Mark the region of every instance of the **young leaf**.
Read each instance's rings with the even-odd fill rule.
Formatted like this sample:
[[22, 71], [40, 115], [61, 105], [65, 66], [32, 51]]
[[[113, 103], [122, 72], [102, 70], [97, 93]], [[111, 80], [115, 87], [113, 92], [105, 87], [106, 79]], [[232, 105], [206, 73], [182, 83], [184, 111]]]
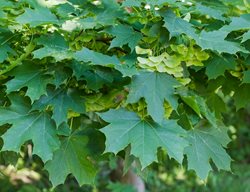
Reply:
[[183, 157], [183, 151], [187, 144], [184, 138], [181, 137], [185, 135], [185, 130], [180, 127], [174, 120], [168, 120], [164, 121], [161, 125], [149, 120], [143, 119], [145, 120], [140, 119], [134, 112], [130, 112], [124, 109], [120, 109], [116, 110], [111, 110], [105, 113], [99, 114], [104, 121], [111, 123], [105, 127], [101, 131], [106, 135], [106, 152], [110, 152], [117, 153], [122, 150], [130, 144], [131, 146], [131, 154], [139, 158], [143, 169], [157, 159], [157, 150], [159, 146], [167, 150], [169, 156], [175, 158], [181, 164]]

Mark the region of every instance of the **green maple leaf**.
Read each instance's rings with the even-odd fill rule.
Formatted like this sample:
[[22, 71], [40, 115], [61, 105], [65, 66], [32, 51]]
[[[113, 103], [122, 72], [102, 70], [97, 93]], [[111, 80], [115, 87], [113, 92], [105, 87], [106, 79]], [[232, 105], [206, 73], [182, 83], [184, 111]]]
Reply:
[[218, 169], [230, 170], [230, 166], [231, 160], [230, 156], [228, 155], [223, 147], [227, 147], [226, 146], [230, 140], [227, 134], [227, 129], [223, 127], [221, 128], [219, 127], [215, 128], [207, 127], [203, 125], [201, 129], [197, 127], [192, 130], [190, 130], [188, 134], [189, 134], [188, 139], [191, 145], [185, 148], [185, 152], [187, 155], [188, 164], [188, 168], [194, 170], [201, 179], [206, 179], [210, 170], [212, 170], [210, 163], [210, 158]]
[[245, 53], [249, 53], [248, 52], [245, 48], [241, 47], [239, 43], [229, 41], [225, 40], [226, 37], [228, 33], [225, 31], [213, 31], [207, 32], [203, 30], [195, 39], [197, 44], [203, 49], [208, 49], [216, 51], [220, 53], [225, 53], [234, 54], [240, 51]]
[[211, 7], [203, 5], [199, 3], [197, 3], [195, 7], [198, 12], [203, 15], [208, 15], [213, 18], [218, 20], [225, 21], [225, 20], [227, 18], [223, 17], [224, 12], [221, 11]]
[[104, 55], [104, 54], [90, 50], [86, 48], [84, 48], [80, 51], [77, 51], [75, 54], [75, 59], [79, 61], [88, 62], [89, 62], [93, 65], [108, 66], [112, 66], [120, 64], [120, 62], [117, 57], [113, 56]]
[[177, 17], [171, 10], [167, 10], [166, 12], [162, 12], [161, 14], [164, 18], [164, 26], [170, 33], [170, 37], [177, 36], [182, 35], [180, 34], [185, 34], [194, 39], [198, 38], [197, 37], [197, 35], [195, 32], [195, 28], [193, 28], [193, 25], [186, 21], [181, 18]]
[[54, 90], [50, 88], [49, 88], [47, 92], [47, 95], [43, 95], [40, 99], [35, 102], [32, 107], [33, 110], [42, 110], [46, 109], [47, 106], [53, 106], [53, 113], [52, 117], [55, 121], [58, 127], [61, 123], [67, 122], [67, 114], [70, 109], [74, 111], [74, 112], [81, 113], [85, 112], [84, 102], [85, 101], [81, 98], [79, 93], [71, 89], [66, 91], [67, 90], [61, 89]]
[[214, 79], [221, 75], [224, 75], [224, 72], [227, 70], [234, 69], [236, 65], [236, 62], [233, 56], [229, 55], [221, 56], [216, 55], [211, 58], [211, 59], [207, 61], [205, 67], [206, 65], [206, 73], [209, 79]]
[[248, 32], [244, 33], [242, 37], [243, 37], [241, 42], [243, 43], [244, 42], [250, 39], [250, 29]]
[[11, 53], [15, 53], [15, 51], [11, 48], [9, 43], [8, 42], [10, 38], [11, 40], [14, 36], [14, 35], [9, 29], [1, 28], [0, 29], [0, 54], [1, 52], [0, 57], [0, 63], [1, 63], [8, 58], [8, 54]]
[[33, 52], [34, 58], [38, 58], [41, 59], [45, 57], [53, 57], [58, 61], [71, 58], [73, 55], [71, 51], [69, 51], [69, 47], [67, 42], [65, 40], [61, 35], [57, 33], [54, 33], [51, 35], [42, 36], [36, 40], [38, 45], [43, 45], [43, 47]]
[[96, 70], [92, 71], [89, 70], [82, 73], [83, 77], [87, 82], [87, 83], [88, 88], [95, 90], [97, 90], [103, 87], [103, 85], [109, 83], [109, 84], [113, 82], [114, 79], [112, 75], [111, 77], [110, 71], [107, 71], [95, 69]]
[[148, 5], [156, 6], [158, 5], [159, 6], [163, 4], [172, 4], [176, 3], [176, 0], [125, 0], [122, 5], [122, 6], [131, 7], [140, 7], [141, 5], [141, 3], [150, 4]]
[[16, 18], [16, 21], [20, 24], [28, 24], [32, 27], [35, 27], [40, 25], [49, 24], [56, 24], [59, 22], [55, 15], [51, 13], [51, 12], [48, 8], [40, 7], [36, 9], [34, 9], [26, 8], [24, 13]]
[[131, 59], [131, 58], [126, 57], [127, 59], [126, 61], [122, 63], [116, 56], [113, 56], [105, 55], [101, 53], [90, 50], [86, 48], [84, 48], [80, 51], [77, 51], [74, 56], [74, 58], [78, 61], [82, 61], [88, 63], [89, 61], [90, 65], [97, 65], [114, 68], [121, 72], [123, 75], [124, 76], [131, 76], [131, 75], [136, 73], [135, 70], [134, 62]]
[[138, 74], [138, 71], [136, 67], [137, 57], [137, 56], [134, 51], [134, 53], [127, 55], [126, 55], [123, 57], [121, 57], [122, 62], [121, 63], [121, 64], [116, 65], [115, 68], [122, 73], [123, 77], [127, 77], [125, 76], [132, 77], [134, 75]]
[[236, 89], [233, 97], [235, 102], [236, 109], [239, 110], [241, 108], [243, 108], [247, 106], [250, 102], [250, 84], [243, 84], [241, 85]]
[[94, 11], [96, 15], [94, 18], [96, 22], [97, 23], [104, 26], [109, 26], [114, 25], [116, 20], [119, 18], [121, 19], [124, 18], [125, 15], [123, 10], [117, 2], [118, 1], [108, 0], [104, 0], [102, 1], [103, 7], [102, 9], [95, 9]]
[[59, 148], [59, 140], [56, 134], [56, 129], [48, 114], [35, 112], [29, 113], [31, 107], [27, 99], [17, 95], [18, 94], [10, 94], [9, 97], [11, 101], [11, 106], [7, 107], [0, 107], [0, 111], [1, 115], [0, 120], [0, 126], [7, 123], [12, 125], [2, 137], [4, 144], [2, 150], [5, 151], [12, 151], [19, 152], [21, 146], [27, 141], [31, 140], [34, 144], [33, 153], [38, 155], [45, 162], [52, 158], [52, 155], [55, 150]]
[[178, 94], [180, 95], [182, 100], [191, 108], [196, 112], [199, 117], [203, 117], [207, 119], [212, 126], [217, 127], [217, 120], [214, 113], [209, 109], [204, 99], [198, 95], [190, 91], [182, 90], [178, 90]]
[[142, 2], [142, 0], [125, 0], [124, 2], [123, 0], [122, 6], [129, 7], [140, 7]]
[[11, 71], [9, 73], [10, 76], [14, 76], [15, 77], [6, 83], [7, 88], [6, 92], [9, 93], [15, 91], [17, 91], [24, 87], [28, 87], [26, 94], [33, 101], [37, 99], [42, 95], [46, 93], [46, 87], [49, 82], [51, 82], [51, 77], [48, 75], [44, 73], [43, 69], [41, 69], [38, 65], [31, 63], [25, 63], [15, 68]]
[[104, 121], [111, 123], [105, 127], [101, 131], [106, 135], [106, 152], [110, 152], [117, 153], [122, 150], [129, 145], [131, 145], [131, 154], [139, 158], [143, 169], [157, 159], [157, 149], [161, 147], [167, 150], [169, 156], [175, 158], [181, 164], [183, 157], [183, 151], [187, 144], [187, 143], [183, 137], [181, 137], [185, 135], [185, 130], [180, 127], [174, 120], [168, 120], [164, 121], [161, 125], [149, 120], [139, 118], [136, 113], [128, 111], [124, 109], [120, 109], [116, 110], [111, 110], [105, 113], [99, 114]]
[[206, 102], [210, 109], [215, 112], [215, 116], [218, 118], [221, 118], [221, 113], [226, 112], [226, 106], [224, 102], [220, 96], [215, 93], [213, 93], [207, 98], [207, 102]]
[[80, 185], [87, 184], [94, 184], [95, 174], [96, 176], [96, 170], [94, 166], [88, 157], [89, 152], [86, 147], [88, 141], [88, 137], [78, 133], [74, 133], [74, 134], [63, 140], [60, 148], [54, 154], [52, 160], [48, 161], [45, 165], [45, 169], [48, 169], [50, 179], [54, 187], [65, 182], [66, 176], [72, 173]]
[[8, 53], [14, 52], [13, 51], [8, 44], [1, 45], [0, 43], [0, 53], [1, 51], [0, 58], [0, 63], [1, 63], [8, 58]]
[[168, 101], [175, 110], [177, 107], [177, 100], [174, 94], [175, 88], [175, 86], [178, 86], [179, 84], [175, 79], [168, 75], [164, 73], [150, 72], [143, 72], [137, 75], [136, 75], [132, 78], [132, 82], [130, 86], [129, 94], [127, 99], [127, 103], [133, 103], [138, 102], [141, 98], [145, 98], [145, 100], [147, 104], [147, 108], [148, 112], [151, 116], [156, 122], [160, 122], [163, 120], [164, 114], [164, 110], [163, 103], [164, 105], [164, 100]]
[[243, 74], [243, 78], [242, 83], [250, 83], [250, 70], [246, 71], [244, 71]]
[[232, 20], [230, 24], [228, 25], [226, 25], [219, 29], [222, 31], [226, 31], [225, 32], [229, 33], [233, 31], [242, 30], [250, 29], [250, 14], [243, 14], [239, 17], [232, 17], [231, 20]]
[[122, 24], [115, 26], [114, 26], [107, 29], [104, 31], [106, 32], [116, 37], [111, 41], [111, 43], [109, 49], [113, 48], [114, 47], [121, 47], [126, 44], [130, 47], [131, 51], [132, 52], [139, 41], [142, 37], [143, 37], [141, 33], [134, 31], [132, 27], [125, 25], [120, 25]]

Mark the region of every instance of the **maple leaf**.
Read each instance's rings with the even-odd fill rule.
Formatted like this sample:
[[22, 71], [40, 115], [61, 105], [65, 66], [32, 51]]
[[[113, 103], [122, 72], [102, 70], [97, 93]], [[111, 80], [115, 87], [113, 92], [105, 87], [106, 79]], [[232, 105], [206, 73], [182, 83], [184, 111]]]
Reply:
[[246, 71], [244, 71], [243, 74], [243, 78], [242, 83], [250, 83], [250, 70]]
[[161, 125], [149, 120], [139, 118], [136, 113], [128, 111], [124, 109], [120, 109], [116, 110], [109, 110], [108, 112], [99, 114], [104, 121], [111, 123], [100, 130], [106, 135], [106, 152], [110, 152], [117, 153], [122, 150], [130, 144], [131, 146], [131, 154], [139, 158], [143, 169], [157, 159], [157, 149], [161, 147], [167, 150], [169, 156], [174, 158], [181, 163], [183, 158], [183, 151], [187, 144], [184, 138], [181, 137], [185, 135], [185, 130], [180, 127], [174, 120], [168, 120], [164, 121]]
[[89, 62], [94, 65], [107, 66], [113, 66], [119, 64], [120, 62], [116, 56], [110, 56], [90, 50], [88, 48], [84, 48], [80, 51], [77, 51], [75, 54], [75, 59], [79, 61], [88, 62]]
[[55, 121], [58, 127], [61, 123], [67, 122], [67, 114], [70, 109], [78, 113], [83, 113], [85, 110], [84, 104], [84, 100], [80, 97], [80, 94], [73, 90], [68, 90], [60, 89], [54, 90], [49, 88], [46, 95], [43, 96], [33, 104], [32, 109], [35, 110], [44, 110], [48, 105], [53, 106], [53, 113], [52, 117]]
[[129, 94], [127, 99], [127, 103], [133, 103], [138, 102], [141, 98], [145, 98], [145, 100], [147, 104], [147, 108], [148, 112], [151, 116], [156, 122], [160, 122], [163, 120], [164, 114], [164, 108], [163, 106], [164, 100], [168, 101], [171, 105], [172, 107], [176, 109], [177, 105], [177, 99], [174, 94], [175, 88], [175, 86], [178, 86], [179, 84], [176, 80], [169, 75], [165, 73], [151, 72], [141, 72], [140, 74], [136, 75], [132, 78], [132, 82], [130, 86]]
[[74, 54], [74, 58], [78, 61], [82, 61], [88, 63], [89, 61], [90, 65], [97, 65], [114, 68], [121, 72], [124, 76], [130, 76], [133, 74], [135, 74], [135, 71], [134, 60], [130, 58], [130, 54], [128, 57], [124, 57], [128, 60], [127, 61], [123, 63], [115, 56], [104, 55], [104, 54], [90, 50], [88, 48], [84, 48], [80, 51], [78, 51]]
[[34, 58], [38, 58], [41, 59], [45, 57], [53, 57], [58, 61], [71, 58], [73, 55], [71, 51], [69, 51], [69, 47], [67, 42], [65, 40], [61, 35], [57, 33], [54, 33], [51, 35], [42, 36], [36, 40], [38, 45], [43, 45], [43, 47], [33, 52]]
[[225, 31], [213, 31], [207, 32], [203, 30], [195, 39], [197, 44], [203, 49], [210, 49], [218, 52], [219, 53], [225, 53], [234, 54], [240, 51], [246, 53], [248, 53], [248, 51], [238, 43], [225, 40], [226, 37], [228, 33]]
[[208, 6], [202, 5], [204, 4], [197, 3], [195, 9], [196, 7], [196, 9], [200, 14], [205, 15], [209, 15], [209, 16], [218, 20], [225, 21], [226, 18], [223, 16], [224, 12]]
[[223, 147], [227, 147], [226, 146], [230, 140], [227, 134], [227, 129], [223, 127], [212, 128], [208, 126], [201, 125], [202, 128], [198, 127], [198, 126], [192, 130], [188, 131], [188, 139], [191, 145], [185, 148], [185, 153], [187, 154], [188, 164], [188, 168], [194, 170], [201, 179], [206, 179], [210, 170], [212, 170], [210, 163], [210, 158], [218, 169], [230, 170], [230, 166], [231, 160], [230, 156], [228, 155]]
[[178, 93], [183, 101], [191, 108], [194, 110], [199, 117], [203, 117], [207, 119], [212, 126], [216, 127], [218, 126], [217, 121], [217, 120], [214, 113], [209, 109], [204, 99], [200, 96], [190, 91], [188, 91], [184, 89], [185, 90], [178, 90]]
[[8, 44], [3, 44], [5, 45], [0, 45], [0, 53], [1, 51], [0, 59], [0, 63], [1, 63], [8, 58], [8, 53], [13, 52], [13, 51]]
[[88, 87], [91, 89], [96, 90], [97, 90], [104, 86], [103, 85], [108, 83], [112, 83], [114, 79], [113, 76], [110, 75], [110, 71], [107, 71], [99, 69], [95, 69], [94, 71], [89, 70], [82, 73], [83, 77], [82, 79], [85, 79], [87, 82]]
[[132, 52], [139, 41], [142, 37], [143, 37], [141, 33], [134, 31], [132, 27], [125, 25], [120, 24], [120, 25], [115, 26], [105, 29], [105, 33], [106, 32], [116, 37], [111, 41], [111, 43], [109, 49], [113, 48], [114, 47], [121, 47], [126, 44], [130, 47], [131, 51]]
[[57, 24], [58, 22], [58, 20], [55, 15], [51, 13], [51, 12], [48, 8], [41, 7], [34, 9], [26, 8], [24, 13], [16, 18], [16, 21], [21, 24], [28, 24], [32, 27], [35, 27], [40, 25], [49, 24]]
[[46, 87], [48, 83], [52, 81], [51, 76], [50, 76], [43, 71], [38, 65], [31, 63], [25, 63], [15, 68], [7, 74], [11, 75], [9, 76], [13, 76], [15, 77], [6, 83], [7, 89], [7, 93], [20, 90], [21, 88], [26, 87], [28, 88], [26, 93], [27, 97], [28, 95], [32, 101], [32, 102], [40, 97], [41, 95], [46, 94]]
[[15, 53], [15, 51], [11, 48], [9, 42], [8, 44], [8, 40], [14, 37], [14, 34], [8, 29], [6, 29], [0, 28], [0, 53], [1, 51], [0, 58], [0, 63], [1, 63], [8, 58], [8, 54], [11, 53]]
[[195, 31], [195, 28], [193, 28], [193, 25], [186, 21], [181, 18], [177, 17], [171, 10], [167, 10], [166, 12], [162, 12], [161, 15], [163, 16], [164, 20], [164, 26], [170, 33], [170, 37], [177, 36], [182, 35], [180, 34], [185, 34], [194, 39], [198, 38], [197, 37], [197, 35]]
[[159, 6], [163, 4], [172, 4], [176, 3], [176, 0], [125, 0], [122, 5], [122, 6], [131, 7], [135, 6], [136, 7], [140, 7], [142, 3], [149, 4], [147, 5], [157, 6], [157, 5]]
[[[2, 137], [4, 144], [2, 150], [5, 151], [12, 151], [19, 152], [21, 146], [27, 141], [32, 140], [34, 145], [33, 149], [33, 153], [38, 155], [45, 162], [52, 158], [52, 155], [55, 150], [59, 148], [59, 140], [56, 134], [56, 129], [48, 114], [35, 112], [29, 113], [30, 107], [31, 107], [29, 103], [27, 98], [24, 98], [15, 94], [9, 94], [8, 98], [9, 97], [11, 101], [11, 106], [7, 107], [0, 107], [0, 111], [1, 115], [0, 120], [0, 126], [7, 123], [12, 125]], [[18, 137], [16, 136], [18, 132]]]
[[250, 29], [249, 31], [243, 34], [242, 37], [243, 37], [241, 43], [242, 43], [250, 39]]
[[235, 91], [233, 98], [234, 98], [236, 109], [239, 110], [241, 108], [243, 108], [247, 106], [250, 102], [250, 84], [247, 84], [245, 83], [239, 86], [238, 87]]
[[231, 21], [232, 20], [230, 24], [228, 25], [226, 25], [221, 28], [220, 27], [220, 31], [224, 31], [228, 33], [227, 34], [233, 31], [242, 30], [250, 29], [250, 14], [243, 14], [239, 17], [231, 17]]
[[60, 148], [54, 154], [52, 160], [48, 161], [45, 165], [45, 169], [48, 169], [50, 179], [54, 187], [65, 182], [66, 176], [72, 173], [80, 185], [87, 184], [94, 184], [95, 174], [96, 176], [96, 170], [93, 164], [88, 157], [88, 151], [86, 147], [88, 141], [88, 137], [76, 132], [71, 135], [63, 140]]
[[214, 79], [221, 75], [223, 75], [226, 70], [234, 69], [236, 65], [236, 62], [233, 56], [229, 55], [222, 56], [214, 55], [213, 57], [206, 62], [206, 73], [209, 79]]

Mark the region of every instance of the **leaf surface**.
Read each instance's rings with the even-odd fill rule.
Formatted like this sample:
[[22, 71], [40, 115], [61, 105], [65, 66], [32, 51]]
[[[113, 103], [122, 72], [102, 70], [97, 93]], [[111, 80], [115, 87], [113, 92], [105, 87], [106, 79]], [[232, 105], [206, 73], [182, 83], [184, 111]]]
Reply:
[[136, 114], [137, 113], [127, 111], [124, 109], [120, 109], [116, 110], [111, 110], [105, 113], [100, 114], [101, 118], [110, 123], [110, 124], [100, 130], [106, 135], [106, 152], [110, 152], [117, 153], [122, 150], [130, 144], [131, 146], [131, 154], [139, 158], [143, 169], [157, 159], [157, 150], [159, 146], [167, 150], [169, 156], [174, 158], [181, 163], [183, 158], [183, 151], [187, 144], [184, 138], [181, 137], [185, 135], [185, 131], [173, 120], [168, 120], [163, 122], [162, 125], [149, 121], [140, 119]]
[[104, 31], [114, 36], [116, 37], [111, 41], [111, 43], [109, 49], [113, 48], [114, 47], [121, 47], [124, 45], [128, 44], [129, 48], [130, 46], [131, 51], [133, 51], [135, 47], [141, 38], [143, 37], [141, 33], [134, 31], [132, 27], [125, 25], [117, 25], [119, 26], [114, 26], [107, 29]]
[[16, 18], [16, 21], [21, 24], [28, 24], [32, 27], [35, 27], [40, 25], [49, 24], [57, 24], [58, 22], [58, 20], [55, 15], [51, 13], [51, 11], [47, 8], [39, 7], [41, 8], [34, 9], [26, 8], [24, 13]]
[[60, 61], [62, 60], [71, 58], [73, 56], [72, 52], [69, 51], [69, 47], [65, 40], [62, 36], [57, 33], [52, 34], [54, 35], [41, 36], [38, 40], [38, 45], [43, 45], [43, 47], [33, 52], [35, 58], [41, 59], [45, 57], [53, 57], [57, 60], [55, 61]]
[[224, 75], [224, 72], [227, 70], [234, 69], [236, 66], [236, 62], [233, 56], [229, 55], [225, 56], [216, 56], [216, 55], [211, 58], [213, 59], [208, 60], [206, 63], [206, 73], [209, 79], [214, 79], [221, 75]]
[[188, 132], [188, 140], [192, 144], [185, 149], [185, 153], [187, 154], [188, 164], [188, 168], [194, 170], [201, 179], [206, 179], [210, 170], [212, 170], [210, 163], [209, 164], [210, 158], [214, 163], [218, 169], [230, 170], [230, 166], [231, 160], [230, 156], [227, 154], [224, 148], [230, 140], [227, 135], [227, 129], [223, 128], [201, 128], [203, 129], [196, 128]]
[[45, 162], [52, 158], [52, 155], [55, 150], [59, 148], [59, 140], [56, 134], [56, 129], [54, 124], [51, 120], [48, 114], [44, 113], [40, 113], [36, 112], [28, 113], [30, 106], [26, 98], [21, 97], [15, 94], [9, 96], [12, 103], [10, 107], [0, 107], [0, 113], [1, 115], [0, 120], [0, 124], [2, 125], [7, 123], [12, 125], [10, 129], [2, 136], [4, 143], [2, 150], [7, 151], [5, 150], [19, 152], [22, 145], [27, 141], [31, 140], [34, 145], [33, 149], [33, 153], [39, 156]]
[[50, 76], [46, 74], [45, 73], [42, 68], [41, 69], [38, 65], [31, 63], [26, 63], [24, 64], [19, 66], [9, 72], [9, 76], [10, 75], [15, 77], [6, 83], [7, 89], [7, 93], [20, 90], [21, 88], [26, 87], [28, 88], [26, 94], [33, 101], [39, 98], [41, 95], [46, 94], [46, 88], [48, 83], [52, 81], [51, 76]]
[[63, 140], [61, 145], [59, 149], [53, 154], [53, 159], [47, 162], [44, 168], [48, 170], [50, 179], [54, 187], [60, 184], [63, 184], [66, 178], [69, 174], [73, 174], [80, 185], [87, 184], [94, 184], [95, 174], [96, 176], [96, 170], [92, 162], [88, 158], [88, 151], [86, 148], [88, 141], [88, 137], [78, 133], [74, 133], [74, 134], [70, 136]]
[[145, 100], [147, 104], [147, 108], [148, 112], [156, 122], [160, 122], [163, 120], [164, 114], [164, 109], [163, 105], [164, 101], [165, 100], [169, 102], [173, 108], [177, 108], [177, 99], [174, 94], [175, 88], [175, 86], [178, 86], [179, 84], [176, 80], [169, 75], [165, 74], [166, 73], [148, 72], [143, 72], [137, 75], [136, 75], [132, 78], [132, 82], [130, 86], [130, 89], [129, 94], [127, 99], [127, 103], [133, 103], [138, 102], [141, 98], [145, 98]]
[[54, 90], [52, 89], [48, 89], [48, 91], [47, 95], [42, 96], [39, 100], [35, 102], [32, 108], [34, 110], [44, 110], [48, 105], [53, 106], [53, 113], [52, 117], [55, 121], [58, 127], [61, 123], [66, 122], [67, 122], [67, 114], [70, 109], [74, 111], [74, 112], [83, 113], [85, 110], [84, 104], [84, 100], [80, 97], [79, 93], [73, 90], [68, 90], [68, 91], [61, 89]]

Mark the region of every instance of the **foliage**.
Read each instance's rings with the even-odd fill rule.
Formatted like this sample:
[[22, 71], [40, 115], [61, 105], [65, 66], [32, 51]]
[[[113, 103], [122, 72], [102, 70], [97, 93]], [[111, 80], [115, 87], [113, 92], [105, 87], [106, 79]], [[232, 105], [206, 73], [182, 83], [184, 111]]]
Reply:
[[[108, 160], [106, 153], [114, 153], [124, 158], [128, 156], [138, 162], [138, 168], [146, 171], [155, 162], [161, 162], [160, 153], [173, 158], [190, 169], [194, 170], [201, 179], [206, 179], [210, 170], [217, 169], [230, 170], [230, 158], [225, 149], [230, 141], [222, 112], [226, 112], [226, 103], [233, 100], [237, 110], [245, 107], [249, 102], [249, 53], [250, 49], [249, 30], [250, 26], [249, 3], [238, 2], [238, 7], [230, 1], [192, 1], [158, 0], [116, 1], [112, 0], [90, 1], [80, 1], [76, 0], [58, 1], [5, 0], [0, 2], [0, 76], [0, 121], [3, 146], [0, 153], [23, 153], [28, 146], [32, 146], [32, 152], [48, 171], [53, 187], [63, 183], [68, 175], [72, 174], [80, 185], [95, 183], [99, 163]], [[125, 148], [128, 154], [124, 155]]]

